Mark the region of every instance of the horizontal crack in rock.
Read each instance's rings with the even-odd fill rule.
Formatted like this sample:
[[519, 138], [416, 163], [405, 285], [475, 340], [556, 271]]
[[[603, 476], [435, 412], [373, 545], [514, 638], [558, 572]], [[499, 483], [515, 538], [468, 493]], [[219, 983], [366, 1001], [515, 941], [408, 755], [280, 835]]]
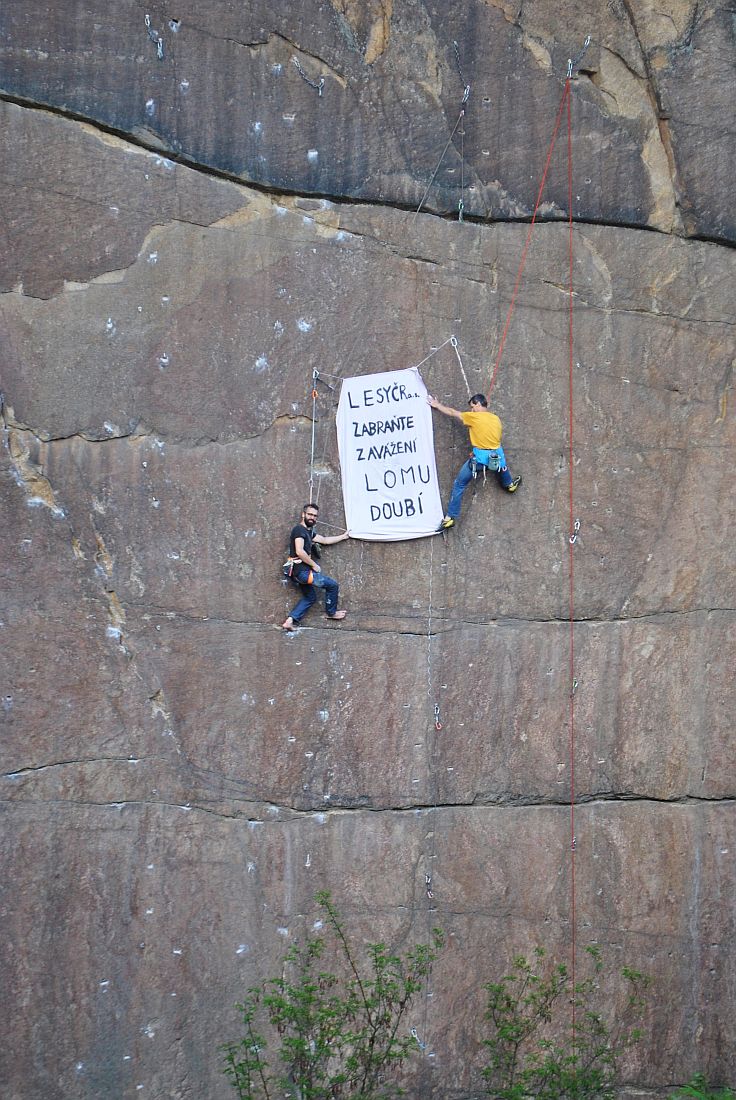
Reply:
[[[246, 179], [233, 173], [204, 164], [157, 141], [142, 141], [140, 133], [134, 134], [106, 124], [79, 113], [23, 97], [2, 93], [0, 102], [7, 102], [26, 109], [32, 109], [82, 123], [102, 133], [123, 139], [132, 147], [159, 154], [164, 150], [168, 159], [202, 175], [226, 181], [259, 193], [281, 197], [288, 196], [306, 199], [325, 199], [339, 206], [349, 206], [399, 210], [414, 213], [417, 207], [412, 203], [386, 200], [380, 201], [325, 192], [289, 190]], [[724, 248], [736, 249], [736, 242], [703, 233], [667, 232], [654, 226], [633, 223], [627, 220], [615, 220], [573, 217], [574, 224], [626, 229], [668, 237], [681, 236], [688, 241], [712, 243]], [[498, 219], [494, 222], [466, 211], [464, 217], [465, 222], [481, 225], [502, 224], [529, 225], [533, 215]], [[567, 215], [562, 211], [552, 217], [545, 211], [537, 213], [536, 224], [567, 223]], [[436, 217], [443, 220], [456, 221], [456, 211], [433, 213], [423, 211], [423, 217]]]
[[[414, 817], [418, 811], [425, 814], [456, 810], [475, 814], [492, 808], [504, 812], [522, 809], [569, 812], [571, 801], [511, 796], [506, 800], [447, 802], [418, 801], [386, 806], [354, 806], [335, 804], [318, 808], [271, 803], [265, 798], [236, 798], [230, 795], [216, 801], [236, 803], [229, 811], [206, 804], [206, 800], [195, 798], [185, 803], [174, 803], [161, 800], [122, 799], [111, 801], [100, 801], [71, 798], [23, 799], [24, 804], [63, 804], [118, 809], [124, 806], [141, 807], [156, 807], [202, 813], [225, 819], [247, 817], [249, 824], [256, 827], [287, 825], [294, 821], [313, 818], [320, 824], [328, 819], [347, 816], [388, 814]], [[581, 811], [595, 807], [606, 807], [612, 804], [663, 805], [684, 809], [693, 806], [732, 806], [736, 801], [736, 796], [707, 797], [686, 795], [669, 798], [629, 794], [613, 794], [607, 797], [597, 794], [579, 798], [574, 804]], [[4, 777], [13, 779], [47, 766], [9, 773]], [[254, 806], [263, 807], [261, 817], [248, 816]], [[122, 757], [111, 759], [134, 764], [138, 761]], [[3, 799], [2, 803], [18, 805], [18, 800]]]

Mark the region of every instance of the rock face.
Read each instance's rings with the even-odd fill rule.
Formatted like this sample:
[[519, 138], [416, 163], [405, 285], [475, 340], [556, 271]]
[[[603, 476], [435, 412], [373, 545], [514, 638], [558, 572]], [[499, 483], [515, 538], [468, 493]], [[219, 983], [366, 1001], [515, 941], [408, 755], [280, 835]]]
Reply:
[[[564, 959], [594, 940], [613, 963], [639, 966], [656, 981], [642, 1044], [625, 1068], [629, 1089], [662, 1095], [697, 1070], [734, 1084], [735, 890], [733, 461], [734, 259], [733, 12], [707, 4], [599, 4], [585, 27], [573, 5], [400, 0], [150, 6], [65, 1], [50, 8], [34, 0], [1, 13], [0, 389], [3, 395], [1, 660], [4, 847], [5, 1001], [15, 1006], [6, 1034], [3, 1096], [15, 1099], [229, 1096], [216, 1045], [238, 1032], [233, 1005], [249, 985], [276, 971], [286, 946], [312, 927], [317, 889], [329, 888], [355, 936], [410, 944], [440, 923], [449, 938], [418, 1019], [434, 1058], [420, 1057], [407, 1082], [415, 1100], [475, 1096], [484, 982], [506, 971], [511, 955], [541, 943]], [[344, 522], [333, 416], [341, 377], [421, 364], [429, 390], [458, 408], [491, 378], [564, 85], [566, 58], [594, 35], [572, 87], [574, 352], [570, 373], [566, 112], [493, 391], [508, 457], [525, 482], [514, 498], [489, 483], [467, 493], [461, 525], [444, 539], [392, 544], [347, 541], [323, 553], [351, 615], [338, 627], [314, 609], [291, 640], [277, 629], [295, 596], [278, 579], [288, 531], [313, 483], [327, 534]], [[467, 451], [465, 430], [438, 415], [434, 435], [444, 495]]]

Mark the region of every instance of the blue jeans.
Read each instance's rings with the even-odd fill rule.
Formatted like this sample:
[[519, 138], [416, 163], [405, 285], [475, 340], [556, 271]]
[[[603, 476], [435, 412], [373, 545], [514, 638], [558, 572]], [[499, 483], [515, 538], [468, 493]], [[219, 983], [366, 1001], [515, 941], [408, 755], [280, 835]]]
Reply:
[[313, 572], [313, 583], [305, 583], [310, 571], [308, 566], [300, 565], [293, 570], [292, 579], [298, 586], [302, 594], [301, 598], [289, 615], [295, 624], [299, 623], [304, 615], [318, 598], [318, 589], [323, 589], [325, 594], [325, 608], [328, 616], [333, 616], [337, 610], [339, 589], [338, 582], [323, 573]]
[[[473, 460], [469, 459], [461, 468], [453, 485], [447, 509], [447, 515], [455, 520], [460, 516], [462, 497], [467, 487], [473, 479], [472, 464]], [[495, 475], [502, 488], [507, 489], [512, 483], [512, 478], [507, 465], [505, 463], [505, 457], [500, 447], [503, 464], [499, 470], [495, 471]], [[477, 470], [481, 471], [483, 467], [479, 465]]]

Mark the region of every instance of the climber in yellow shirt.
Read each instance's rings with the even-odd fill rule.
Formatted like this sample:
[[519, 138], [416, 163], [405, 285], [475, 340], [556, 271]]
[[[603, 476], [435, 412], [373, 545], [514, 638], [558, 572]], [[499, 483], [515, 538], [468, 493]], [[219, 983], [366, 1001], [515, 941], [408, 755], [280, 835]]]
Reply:
[[476, 475], [478, 467], [489, 469], [495, 472], [498, 482], [505, 491], [513, 494], [523, 481], [520, 475], [515, 478], [511, 476], [501, 444], [502, 434], [502, 424], [498, 416], [488, 410], [486, 398], [481, 392], [469, 398], [470, 411], [463, 412], [444, 405], [431, 396], [427, 398], [430, 405], [439, 412], [457, 419], [467, 426], [473, 453], [461, 468], [454, 482], [445, 516], [438, 530], [446, 530], [454, 526], [460, 514], [463, 493]]

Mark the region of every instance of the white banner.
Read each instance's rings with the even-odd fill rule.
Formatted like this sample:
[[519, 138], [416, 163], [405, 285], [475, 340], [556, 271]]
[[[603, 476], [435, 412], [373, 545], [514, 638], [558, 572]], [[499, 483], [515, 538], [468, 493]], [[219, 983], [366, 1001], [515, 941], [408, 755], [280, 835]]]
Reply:
[[427, 390], [417, 368], [343, 379], [337, 415], [337, 430], [347, 528], [352, 537], [382, 541], [410, 539], [434, 534], [443, 517], [434, 453], [432, 411], [426, 400]]

